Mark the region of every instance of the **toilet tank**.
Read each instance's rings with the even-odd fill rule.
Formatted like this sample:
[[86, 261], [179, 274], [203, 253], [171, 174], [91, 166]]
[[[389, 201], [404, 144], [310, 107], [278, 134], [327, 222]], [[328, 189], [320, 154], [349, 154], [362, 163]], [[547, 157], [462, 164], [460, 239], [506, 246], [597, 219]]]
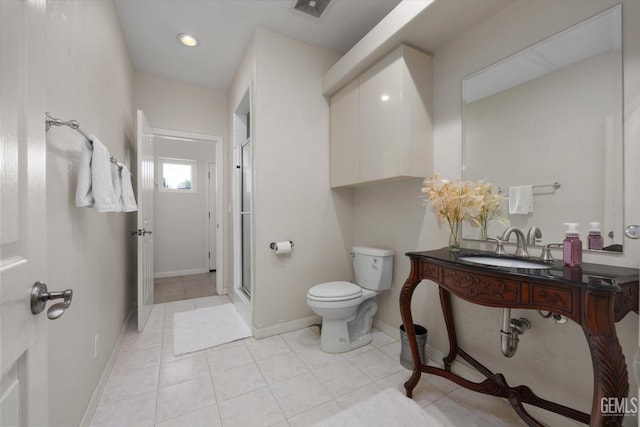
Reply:
[[355, 273], [356, 283], [363, 288], [375, 291], [381, 291], [391, 289], [393, 262], [393, 251], [387, 249], [383, 249], [364, 247], [352, 247], [352, 254]]

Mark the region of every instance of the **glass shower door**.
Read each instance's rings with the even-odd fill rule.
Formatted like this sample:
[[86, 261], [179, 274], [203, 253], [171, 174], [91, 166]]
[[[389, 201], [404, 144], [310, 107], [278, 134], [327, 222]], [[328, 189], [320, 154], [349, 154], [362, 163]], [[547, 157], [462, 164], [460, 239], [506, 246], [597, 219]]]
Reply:
[[240, 209], [241, 213], [241, 222], [240, 226], [241, 230], [241, 288], [246, 295], [250, 297], [252, 290], [251, 263], [252, 251], [251, 253], [252, 204], [252, 156], [251, 139], [249, 138], [242, 144], [241, 151], [241, 205]]

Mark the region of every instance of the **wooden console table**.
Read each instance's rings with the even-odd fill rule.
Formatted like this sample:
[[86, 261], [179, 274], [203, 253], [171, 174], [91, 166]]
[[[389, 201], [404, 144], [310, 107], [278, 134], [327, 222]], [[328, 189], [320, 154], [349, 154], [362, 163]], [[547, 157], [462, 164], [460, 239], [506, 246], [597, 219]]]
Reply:
[[[526, 403], [554, 412], [592, 426], [620, 426], [624, 417], [623, 413], [603, 414], [601, 408], [601, 398], [626, 398], [629, 390], [627, 366], [616, 334], [615, 323], [631, 311], [638, 313], [638, 272], [634, 269], [588, 264], [578, 268], [569, 268], [557, 261], [546, 270], [487, 267], [459, 260], [462, 255], [493, 255], [482, 251], [466, 250], [456, 253], [445, 248], [435, 251], [406, 253], [411, 262], [410, 275], [403, 286], [400, 297], [400, 309], [414, 363], [413, 373], [405, 384], [406, 394], [410, 397], [423, 372], [444, 377], [467, 389], [508, 399], [513, 408], [529, 426], [544, 426], [525, 410], [522, 404]], [[538, 397], [527, 385], [509, 386], [502, 374], [492, 372], [458, 346], [451, 302], [451, 294], [475, 304], [493, 307], [542, 310], [561, 314], [582, 326], [591, 354], [594, 378], [594, 386], [591, 415]], [[422, 280], [431, 280], [439, 286], [440, 301], [449, 338], [449, 353], [443, 360], [445, 369], [421, 364], [411, 311], [411, 301], [414, 290]], [[487, 378], [478, 384], [451, 373], [451, 364], [458, 355]]]

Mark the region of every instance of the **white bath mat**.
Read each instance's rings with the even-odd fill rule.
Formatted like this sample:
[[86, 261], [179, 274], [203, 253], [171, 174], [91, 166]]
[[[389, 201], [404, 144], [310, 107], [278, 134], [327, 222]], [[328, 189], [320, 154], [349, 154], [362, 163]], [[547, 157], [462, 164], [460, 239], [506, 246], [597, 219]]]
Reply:
[[395, 388], [389, 388], [380, 393], [314, 425], [314, 427], [372, 427], [376, 426], [393, 427], [444, 427], [442, 423], [428, 414], [414, 401]]
[[220, 305], [183, 312], [174, 313], [174, 333], [173, 347], [174, 356], [204, 349], [251, 336], [251, 332], [240, 316], [232, 302]]

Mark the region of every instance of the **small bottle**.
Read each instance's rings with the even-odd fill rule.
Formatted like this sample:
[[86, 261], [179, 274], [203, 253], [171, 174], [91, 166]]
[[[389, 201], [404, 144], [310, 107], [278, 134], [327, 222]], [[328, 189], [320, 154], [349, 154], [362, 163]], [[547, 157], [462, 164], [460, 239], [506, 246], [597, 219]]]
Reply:
[[595, 250], [603, 250], [603, 240], [600, 229], [600, 222], [590, 222], [590, 228], [588, 238], [588, 248]]
[[563, 260], [566, 265], [573, 266], [579, 266], [582, 262], [582, 242], [579, 237], [578, 227], [579, 223], [564, 223], [568, 228], [563, 244]]

